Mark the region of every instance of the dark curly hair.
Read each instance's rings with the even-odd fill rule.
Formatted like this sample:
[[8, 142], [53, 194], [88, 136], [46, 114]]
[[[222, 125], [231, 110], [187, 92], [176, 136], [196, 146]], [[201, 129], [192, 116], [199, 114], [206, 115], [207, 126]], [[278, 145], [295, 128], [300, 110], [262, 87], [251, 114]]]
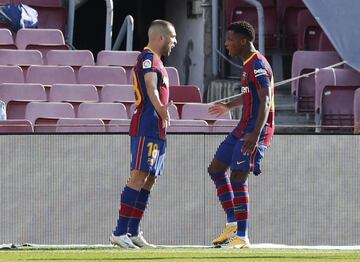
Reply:
[[232, 31], [237, 34], [239, 34], [245, 37], [250, 41], [253, 42], [255, 39], [255, 30], [253, 26], [249, 23], [246, 21], [238, 21], [231, 23], [228, 27], [228, 31]]

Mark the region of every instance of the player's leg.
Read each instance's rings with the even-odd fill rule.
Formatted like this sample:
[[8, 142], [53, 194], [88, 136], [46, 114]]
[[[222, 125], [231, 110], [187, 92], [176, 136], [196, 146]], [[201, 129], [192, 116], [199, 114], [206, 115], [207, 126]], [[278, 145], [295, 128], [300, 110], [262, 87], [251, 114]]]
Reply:
[[248, 182], [247, 182], [249, 173], [252, 172], [256, 175], [261, 174], [260, 162], [264, 155], [264, 152], [266, 147], [260, 144], [249, 157], [249, 155], [243, 155], [241, 152], [243, 142], [239, 140], [235, 147], [231, 167], [231, 182], [234, 193], [234, 205], [235, 215], [237, 222], [237, 236], [230, 241], [227, 246], [233, 248], [246, 248], [250, 247], [249, 236], [248, 238], [249, 218], [249, 197]]
[[233, 196], [233, 192], [231, 186], [229, 176], [225, 173], [230, 164], [233, 148], [236, 141], [232, 135], [230, 134], [220, 145], [215, 154], [214, 158], [211, 163], [208, 169], [208, 173], [215, 185], [217, 191], [217, 195], [222, 206], [226, 214], [227, 222], [225, 228], [221, 234], [212, 241], [213, 244], [216, 245], [223, 243], [230, 239], [236, 232], [237, 228], [234, 212]]
[[117, 221], [117, 225], [110, 238], [110, 242], [115, 245], [126, 248], [137, 248], [131, 241], [128, 236], [128, 227], [131, 216], [134, 209], [141, 189], [144, 185], [147, 178], [149, 174], [149, 166], [147, 162], [147, 153], [146, 149], [147, 139], [146, 137], [131, 137], [131, 151], [132, 157], [130, 177], [129, 178], [126, 185], [123, 190], [120, 198], [120, 202], [119, 217]]
[[147, 177], [148, 177], [148, 173], [140, 170], [132, 170], [126, 186], [124, 188], [121, 195], [120, 200], [120, 204], [119, 215], [116, 227], [113, 233], [110, 237], [110, 242], [115, 245], [125, 248], [137, 248], [128, 237], [128, 226], [133, 210], [135, 207], [137, 199], [139, 195], [140, 190], [144, 184]]
[[128, 231], [131, 236], [130, 238], [134, 244], [140, 247], [154, 248], [156, 246], [148, 243], [143, 236], [143, 234], [140, 229], [140, 222], [148, 205], [150, 194], [156, 182], [157, 177], [163, 174], [166, 151], [166, 141], [157, 139], [149, 138], [148, 143], [148, 154], [147, 161], [150, 166], [149, 170], [150, 174], [147, 178], [140, 192], [134, 209], [133, 210], [129, 224]]

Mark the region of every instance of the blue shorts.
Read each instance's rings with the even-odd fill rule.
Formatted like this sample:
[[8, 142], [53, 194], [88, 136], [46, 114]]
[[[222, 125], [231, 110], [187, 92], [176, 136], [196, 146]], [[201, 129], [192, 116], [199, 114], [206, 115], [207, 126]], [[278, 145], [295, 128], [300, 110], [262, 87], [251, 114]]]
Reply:
[[142, 136], [137, 137], [131, 137], [131, 170], [139, 170], [147, 172], [151, 175], [156, 176], [160, 176], [163, 174], [165, 157], [166, 149], [166, 140], [157, 139], [157, 138]]
[[241, 150], [244, 142], [238, 138], [231, 134], [229, 134], [226, 138], [220, 145], [217, 150], [215, 154], [215, 159], [229, 166], [231, 170], [237, 170], [245, 172], [253, 172], [255, 176], [261, 174], [261, 161], [264, 157], [264, 153], [267, 147], [265, 145], [259, 144], [258, 146], [250, 156], [242, 154]]

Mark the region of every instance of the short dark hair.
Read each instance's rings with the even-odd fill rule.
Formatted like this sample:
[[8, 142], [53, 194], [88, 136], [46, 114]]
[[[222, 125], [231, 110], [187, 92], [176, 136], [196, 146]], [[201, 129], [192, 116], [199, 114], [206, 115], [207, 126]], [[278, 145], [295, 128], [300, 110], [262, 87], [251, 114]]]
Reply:
[[228, 27], [228, 31], [232, 31], [236, 34], [239, 34], [245, 37], [250, 41], [253, 42], [255, 39], [255, 30], [253, 26], [249, 23], [245, 21], [238, 21], [231, 23]]

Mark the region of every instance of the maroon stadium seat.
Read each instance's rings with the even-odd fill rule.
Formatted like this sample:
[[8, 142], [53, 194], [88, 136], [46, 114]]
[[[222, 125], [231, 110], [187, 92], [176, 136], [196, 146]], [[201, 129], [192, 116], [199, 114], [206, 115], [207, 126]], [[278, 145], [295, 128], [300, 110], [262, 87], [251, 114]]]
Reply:
[[30, 121], [23, 119], [17, 119], [15, 120], [0, 120], [0, 133], [30, 133], [34, 132], [33, 126], [32, 125]]
[[321, 69], [316, 72], [315, 79], [315, 102], [316, 124], [326, 125], [347, 126], [353, 126], [354, 122], [353, 116], [354, 110], [353, 105], [354, 93], [356, 89], [360, 87], [360, 73], [350, 69]]
[[184, 103], [202, 103], [202, 98], [200, 90], [197, 86], [191, 85], [181, 85], [179, 86], [170, 86], [169, 89], [169, 100], [172, 100], [177, 107], [180, 115], [181, 115], [182, 109]]
[[124, 132], [128, 133], [129, 132], [130, 124], [131, 119], [113, 119], [111, 120], [110, 120], [107, 126], [107, 132]]
[[26, 113], [25, 118], [29, 120], [34, 126], [35, 132], [56, 132], [56, 124], [58, 119], [63, 118], [74, 118], [75, 114], [73, 106], [69, 103], [49, 102], [29, 102], [26, 108]]
[[119, 66], [82, 66], [79, 71], [78, 79], [79, 83], [84, 84], [91, 84], [101, 87], [107, 84], [127, 84], [127, 80], [126, 73], [124, 68]]
[[0, 49], [17, 49], [17, 45], [16, 47], [13, 37], [13, 36], [10, 30], [6, 28], [0, 28]]
[[212, 128], [212, 132], [224, 132], [228, 133], [232, 131], [239, 123], [239, 120], [233, 119], [235, 120], [229, 119], [217, 119], [213, 124]]
[[[257, 11], [255, 6], [249, 4], [242, 0], [229, 0], [225, 2], [225, 9], [226, 23], [226, 27], [232, 22], [243, 20], [247, 21], [253, 25], [257, 34], [258, 28], [258, 18]], [[279, 47], [279, 26], [278, 22], [276, 4], [274, 0], [260, 0], [264, 10], [265, 30], [265, 48], [275, 48]], [[257, 46], [258, 42], [257, 36], [254, 44]]]
[[108, 121], [112, 119], [128, 119], [128, 114], [124, 105], [120, 103], [92, 103], [84, 102], [86, 103], [81, 103], [78, 109], [78, 113], [77, 117], [82, 118], [97, 118]]
[[297, 19], [298, 29], [297, 49], [300, 50], [318, 50], [319, 45], [319, 41], [322, 30], [321, 28], [315, 19], [312, 15], [309, 10], [305, 9], [300, 11], [299, 11]]
[[180, 85], [180, 81], [178, 71], [175, 67], [165, 67], [168, 75], [169, 81], [169, 85], [172, 86], [176, 86]]
[[186, 120], [180, 119], [178, 120], [174, 119], [170, 121], [170, 125], [167, 130], [167, 132], [178, 133], [185, 133], [189, 132], [194, 133], [205, 133], [209, 132], [210, 128], [208, 124], [205, 120]]
[[302, 0], [277, 0], [277, 5], [278, 17], [280, 18], [281, 28], [282, 33], [284, 36], [284, 48], [291, 50], [296, 50], [297, 46], [298, 30], [297, 18], [300, 11], [306, 8]]
[[220, 116], [213, 115], [209, 113], [208, 114], [208, 109], [211, 105], [210, 104], [192, 103], [185, 103], [182, 109], [181, 119], [205, 120], [206, 121], [210, 124], [212, 124], [215, 120], [222, 119], [231, 119], [231, 115], [230, 112], [228, 112]]
[[335, 51], [335, 49], [328, 38], [324, 32], [321, 32], [319, 39], [319, 43], [318, 50], [321, 51]]
[[56, 132], [66, 133], [71, 132], [76, 132], [74, 133], [83, 132], [106, 132], [105, 124], [104, 123], [101, 119], [91, 118], [61, 118], [57, 121], [56, 128]]
[[1, 83], [23, 83], [24, 81], [24, 74], [22, 69], [18, 66], [10, 66], [0, 65], [0, 75]]
[[0, 96], [1, 100], [5, 103], [7, 110], [7, 119], [25, 119], [26, 106], [29, 102], [36, 101], [47, 101], [46, 93], [44, 87], [40, 84], [16, 83], [5, 83], [0, 85]]
[[[312, 72], [317, 68], [321, 68], [326, 67], [332, 65], [341, 61], [340, 57], [336, 52], [316, 51], [296, 51], [293, 56], [292, 65], [292, 77], [296, 77], [300, 75]], [[296, 99], [295, 111], [299, 112], [314, 112], [315, 88], [315, 84], [314, 75], [293, 81], [291, 90]]]
[[102, 66], [119, 66], [123, 67], [126, 71], [128, 83], [130, 83], [130, 75], [132, 71], [132, 67], [136, 64], [137, 58], [140, 53], [139, 51], [125, 51], [105, 50], [101, 50], [97, 55], [96, 64]]
[[86, 84], [55, 84], [50, 88], [49, 97], [48, 101], [53, 102], [68, 102], [72, 104], [74, 108], [76, 115], [78, 110], [79, 104], [85, 102], [98, 102], [99, 98], [97, 90], [94, 85]]

